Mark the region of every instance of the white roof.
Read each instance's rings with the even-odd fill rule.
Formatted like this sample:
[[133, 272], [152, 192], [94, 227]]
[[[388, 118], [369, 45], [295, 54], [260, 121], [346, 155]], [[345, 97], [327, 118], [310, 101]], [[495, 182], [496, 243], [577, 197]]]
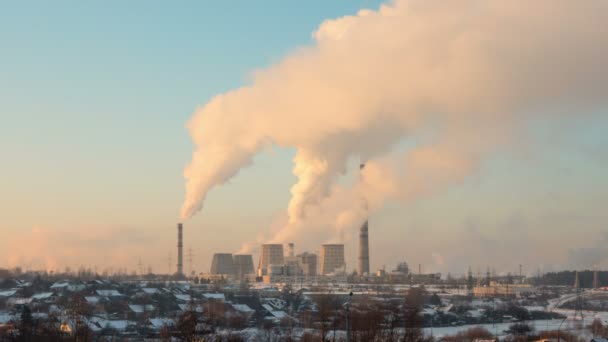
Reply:
[[49, 288], [59, 288], [66, 287], [70, 284], [69, 283], [64, 281], [59, 281], [61, 282], [57, 282], [50, 286], [52, 287]]
[[283, 318], [287, 316], [288, 316], [284, 311], [280, 311], [280, 310], [278, 311], [271, 311], [270, 313], [276, 318]]
[[31, 303], [32, 299], [33, 298], [10, 298], [8, 301], [9, 304], [16, 305], [22, 305]]
[[125, 330], [130, 324], [130, 322], [126, 320], [105, 320], [97, 322], [103, 327], [101, 328], [108, 326], [113, 329], [118, 330]]
[[225, 300], [225, 297], [223, 293], [202, 293], [203, 297], [207, 299], [214, 299]]
[[478, 318], [482, 316], [485, 311], [484, 309], [476, 309], [474, 310], [469, 310], [467, 311], [470, 316], [474, 318]]
[[179, 307], [181, 311], [188, 311], [192, 309], [197, 312], [203, 312], [203, 307], [200, 305], [198, 305], [193, 308], [189, 304], [183, 303], [185, 304], [178, 304], [178, 308]]
[[128, 305], [131, 310], [136, 313], [142, 313], [148, 311], [152, 311], [156, 308], [152, 305], [140, 305], [130, 304]]
[[153, 318], [149, 319], [151, 325], [155, 328], [159, 329], [166, 326], [171, 326], [175, 324], [174, 320], [170, 318]]
[[128, 307], [129, 305], [130, 310], [136, 313], [143, 313], [145, 310], [143, 305], [133, 305], [129, 304]]
[[90, 304], [95, 304], [99, 303], [100, 299], [99, 297], [95, 296], [85, 296], [85, 300]]
[[96, 293], [100, 296], [104, 296], [108, 297], [113, 296], [122, 296], [122, 294], [116, 290], [112, 289], [108, 290], [96, 290]]
[[175, 298], [182, 301], [190, 301], [191, 299], [190, 295], [186, 294], [174, 294]]
[[0, 312], [0, 324], [5, 324], [12, 320], [16, 318], [15, 316], [10, 314], [11, 313], [4, 312]]
[[8, 290], [0, 291], [0, 297], [10, 297], [16, 294], [17, 292], [17, 290], [13, 290], [15, 289], [11, 290]]
[[147, 294], [155, 294], [160, 293], [160, 290], [156, 288], [142, 288], [142, 292], [143, 291]]
[[235, 310], [242, 312], [249, 313], [249, 312], [253, 312], [256, 310], [254, 310], [247, 305], [245, 304], [232, 304]]
[[55, 293], [51, 292], [46, 292], [42, 293], [34, 294], [31, 298], [34, 300], [41, 300], [50, 298]]

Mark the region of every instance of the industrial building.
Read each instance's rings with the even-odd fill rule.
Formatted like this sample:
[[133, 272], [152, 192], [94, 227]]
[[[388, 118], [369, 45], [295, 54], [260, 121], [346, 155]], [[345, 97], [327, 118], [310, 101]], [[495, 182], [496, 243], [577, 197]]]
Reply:
[[303, 275], [308, 276], [317, 276], [317, 255], [312, 253], [305, 252], [297, 256], [302, 270]]
[[210, 272], [210, 274], [215, 275], [224, 275], [233, 276], [236, 274], [232, 254], [228, 253], [215, 253], [213, 256]]
[[321, 274], [324, 275], [343, 273], [345, 272], [344, 244], [323, 244], [321, 250]]
[[284, 265], [285, 261], [283, 249], [283, 244], [263, 244], [260, 257], [260, 261], [258, 267], [258, 275], [262, 276], [268, 273], [269, 267], [272, 265]]
[[255, 274], [252, 254], [238, 254], [233, 256], [233, 261], [236, 279], [242, 280], [248, 275]]

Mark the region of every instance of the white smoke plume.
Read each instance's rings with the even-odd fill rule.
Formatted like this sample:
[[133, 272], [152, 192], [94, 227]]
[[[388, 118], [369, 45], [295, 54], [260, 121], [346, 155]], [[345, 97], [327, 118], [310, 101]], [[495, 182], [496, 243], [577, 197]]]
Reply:
[[[365, 214], [357, 203], [363, 195], [373, 211], [389, 199], [410, 199], [437, 191], [473, 172], [480, 161], [500, 145], [513, 140], [518, 130], [532, 116], [550, 119], [560, 115], [581, 115], [605, 104], [608, 99], [608, 31], [605, 24], [608, 1], [598, 0], [479, 1], [399, 0], [374, 10], [363, 10], [355, 15], [324, 21], [315, 33], [313, 45], [296, 50], [276, 65], [256, 72], [250, 85], [216, 96], [198, 110], [187, 126], [196, 146], [190, 164], [185, 170], [186, 195], [181, 214], [186, 219], [201, 209], [206, 196], [211, 189], [226, 182], [251, 163], [254, 156], [269, 145], [296, 149], [293, 172], [299, 180], [292, 188], [285, 227], [273, 239], [282, 242], [298, 233], [308, 220], [319, 219], [338, 231], [357, 224]], [[346, 173], [348, 163], [353, 157], [367, 161], [363, 180], [348, 189], [335, 185], [337, 178]], [[394, 148], [401, 141], [410, 141], [412, 147], [396, 155]]]

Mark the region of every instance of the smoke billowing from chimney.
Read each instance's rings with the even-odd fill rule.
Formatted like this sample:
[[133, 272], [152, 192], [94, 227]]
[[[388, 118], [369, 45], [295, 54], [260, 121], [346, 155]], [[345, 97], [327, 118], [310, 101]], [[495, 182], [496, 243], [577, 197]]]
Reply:
[[[476, 1], [397, 0], [376, 10], [362, 10], [357, 14], [323, 22], [315, 33], [313, 45], [295, 51], [274, 66], [255, 72], [252, 84], [217, 96], [196, 111], [187, 126], [196, 146], [189, 166], [185, 169], [186, 195], [181, 214], [186, 219], [201, 209], [207, 193], [213, 188], [226, 182], [251, 163], [255, 154], [272, 145], [296, 149], [293, 172], [299, 179], [291, 190], [286, 227], [275, 240], [289, 241], [291, 227], [301, 225], [319, 205], [331, 208], [323, 211], [336, 227], [354, 221], [353, 229], [364, 221], [364, 215], [344, 211], [357, 206], [359, 199], [339, 204], [337, 198], [365, 197], [371, 213], [389, 199], [410, 199], [438, 190], [469, 175], [483, 158], [501, 144], [508, 143], [531, 116], [550, 118], [561, 115], [583, 115], [606, 103], [608, 96], [608, 32], [605, 28], [605, 15], [608, 11], [608, 2], [603, 0]], [[345, 173], [349, 158], [367, 160], [362, 179], [350, 189], [341, 189], [335, 185], [336, 178]], [[397, 154], [393, 148], [400, 141], [408, 141], [408, 149]]]

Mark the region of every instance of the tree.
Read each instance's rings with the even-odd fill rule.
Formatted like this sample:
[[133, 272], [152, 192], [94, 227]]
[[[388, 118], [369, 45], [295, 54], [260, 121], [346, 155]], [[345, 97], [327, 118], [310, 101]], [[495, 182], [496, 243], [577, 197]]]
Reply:
[[495, 339], [491, 332], [484, 328], [480, 327], [474, 327], [463, 331], [459, 332], [453, 335], [448, 335], [443, 337], [442, 340], [445, 342], [461, 342], [465, 341], [486, 340], [490, 340]]
[[520, 335], [525, 335], [533, 331], [533, 328], [529, 325], [525, 323], [516, 323], [509, 326], [508, 333], [515, 335], [522, 336]]
[[440, 297], [435, 293], [432, 293], [434, 294], [430, 297], [429, 302], [432, 305], [436, 305], [438, 306], [442, 304]]
[[593, 336], [598, 336], [605, 337], [608, 335], [605, 327], [603, 324], [601, 319], [596, 318], [593, 321], [588, 327], [591, 332], [592, 332]]
[[32, 316], [31, 311], [28, 306], [23, 306], [22, 311], [20, 317], [20, 321], [18, 327], [19, 336], [18, 334], [18, 340], [23, 341], [28, 341], [32, 340], [33, 333], [34, 327], [34, 320]]
[[185, 311], [180, 317], [178, 321], [176, 326], [178, 335], [179, 338], [186, 342], [195, 341], [197, 320], [196, 313], [193, 311]]
[[422, 329], [424, 322], [421, 312], [424, 301], [424, 288], [418, 287], [414, 287], [409, 290], [405, 299], [404, 310], [404, 342], [413, 342], [420, 341], [424, 338]]
[[86, 324], [86, 323], [80, 320], [77, 320], [75, 324], [74, 330], [73, 335], [74, 333], [74, 340], [80, 342], [84, 342], [93, 341], [93, 334], [92, 332]]

